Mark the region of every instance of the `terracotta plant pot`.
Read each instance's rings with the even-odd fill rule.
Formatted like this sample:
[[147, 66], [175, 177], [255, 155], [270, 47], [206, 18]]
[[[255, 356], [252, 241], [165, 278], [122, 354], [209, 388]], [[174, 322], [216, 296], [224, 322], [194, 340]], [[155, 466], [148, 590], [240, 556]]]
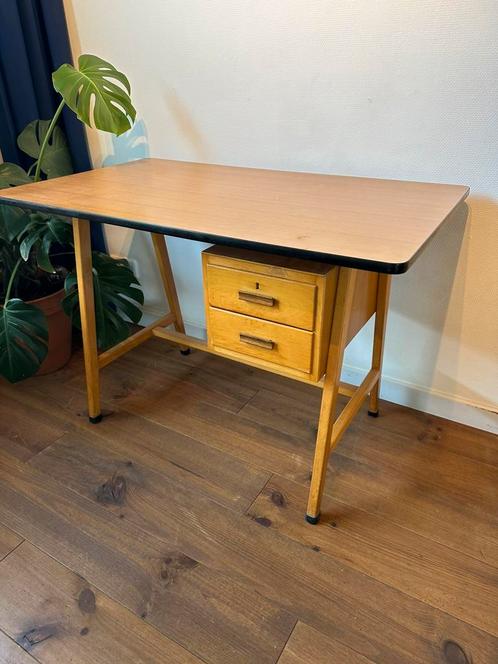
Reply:
[[45, 315], [47, 319], [49, 337], [48, 340], [48, 354], [38, 370], [37, 375], [44, 375], [55, 371], [63, 367], [69, 360], [71, 356], [72, 344], [72, 327], [70, 318], [64, 313], [61, 306], [61, 302], [65, 294], [64, 289], [45, 297], [28, 302], [40, 309]]

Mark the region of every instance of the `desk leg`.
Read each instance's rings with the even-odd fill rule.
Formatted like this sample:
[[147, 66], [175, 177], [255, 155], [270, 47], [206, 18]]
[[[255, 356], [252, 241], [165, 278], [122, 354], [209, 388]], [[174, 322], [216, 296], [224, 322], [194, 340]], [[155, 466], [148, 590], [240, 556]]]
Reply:
[[73, 228], [79, 301], [84, 354], [89, 419], [91, 423], [98, 423], [101, 419], [99, 375], [99, 369], [96, 330], [91, 248], [90, 225], [88, 221], [83, 219], [73, 218]]
[[391, 276], [386, 274], [379, 274], [378, 281], [373, 348], [372, 359], [372, 369], [379, 371], [379, 377], [370, 394], [369, 408], [368, 414], [373, 417], [377, 417], [379, 413], [378, 408], [378, 404], [380, 388], [380, 372], [382, 364], [385, 332], [386, 326], [391, 278]]
[[[185, 334], [185, 329], [175, 283], [165, 239], [162, 234], [150, 233], [163, 286], [170, 309], [175, 318], [174, 325], [176, 331]], [[191, 348], [183, 347], [181, 351], [182, 354], [189, 354]]]
[[309, 523], [314, 524], [318, 523], [322, 496], [331, 444], [332, 433], [344, 351], [353, 301], [357, 270], [349, 268], [340, 268], [337, 287], [327, 364], [322, 397], [312, 474], [306, 519]]

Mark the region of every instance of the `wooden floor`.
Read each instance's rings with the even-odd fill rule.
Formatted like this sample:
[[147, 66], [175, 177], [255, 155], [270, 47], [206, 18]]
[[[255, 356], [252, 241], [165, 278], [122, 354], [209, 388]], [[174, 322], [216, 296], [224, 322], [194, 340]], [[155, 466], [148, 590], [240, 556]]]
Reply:
[[304, 517], [320, 394], [319, 390], [197, 352], [185, 358], [167, 344], [154, 340], [104, 370], [103, 390], [108, 415], [100, 425], [87, 424], [80, 354], [62, 372], [13, 386], [0, 382], [0, 663], [157, 663], [404, 664], [498, 664], [498, 444], [495, 436], [386, 403], [376, 421], [362, 411], [331, 460], [323, 518], [319, 526], [305, 524]]

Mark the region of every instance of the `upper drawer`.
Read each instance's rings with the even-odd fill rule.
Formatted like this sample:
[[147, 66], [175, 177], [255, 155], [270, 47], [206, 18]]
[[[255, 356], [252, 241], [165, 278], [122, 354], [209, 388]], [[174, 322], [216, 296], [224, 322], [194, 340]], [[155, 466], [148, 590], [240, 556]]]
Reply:
[[256, 273], [211, 265], [207, 265], [207, 289], [209, 304], [214, 307], [246, 314], [263, 319], [277, 322], [308, 330], [314, 330], [315, 304], [316, 286], [311, 284], [303, 283]]

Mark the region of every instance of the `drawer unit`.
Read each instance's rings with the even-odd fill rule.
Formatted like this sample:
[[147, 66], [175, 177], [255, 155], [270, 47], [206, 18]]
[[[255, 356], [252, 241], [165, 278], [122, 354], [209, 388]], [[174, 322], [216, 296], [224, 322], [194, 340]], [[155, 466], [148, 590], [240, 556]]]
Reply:
[[303, 372], [309, 373], [311, 369], [313, 338], [312, 332], [240, 314], [211, 307], [209, 311], [209, 319], [210, 341], [215, 347], [225, 348], [232, 351]]
[[215, 350], [242, 361], [250, 359], [250, 363], [288, 375], [317, 382], [324, 373], [338, 269], [333, 266], [241, 249], [213, 246], [202, 253], [203, 264], [208, 343]]

